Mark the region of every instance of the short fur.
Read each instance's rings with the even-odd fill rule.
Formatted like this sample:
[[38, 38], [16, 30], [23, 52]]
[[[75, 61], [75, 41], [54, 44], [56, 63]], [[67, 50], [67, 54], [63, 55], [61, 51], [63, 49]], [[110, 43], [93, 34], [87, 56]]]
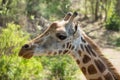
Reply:
[[104, 56], [100, 50], [100, 48], [95, 44], [97, 43], [93, 42], [94, 41], [90, 38], [84, 33], [83, 34], [83, 35], [85, 39], [90, 45], [99, 55], [102, 60], [105, 61], [105, 62], [107, 65], [109, 69], [113, 74], [115, 78], [115, 80], [120, 80], [120, 75], [117, 71], [113, 66], [111, 62]]

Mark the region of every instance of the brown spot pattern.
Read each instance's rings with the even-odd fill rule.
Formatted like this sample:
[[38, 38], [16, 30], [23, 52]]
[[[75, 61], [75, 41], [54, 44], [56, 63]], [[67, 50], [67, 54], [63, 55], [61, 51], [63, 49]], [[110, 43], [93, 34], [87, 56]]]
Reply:
[[63, 48], [65, 48], [65, 44], [63, 44]]
[[89, 56], [85, 55], [84, 54], [83, 63], [88, 63], [91, 59]]
[[105, 78], [105, 80], [113, 80], [113, 78], [111, 74], [109, 73], [108, 73], [104, 76]]
[[91, 55], [89, 48], [86, 46], [85, 47], [86, 51]]
[[80, 55], [81, 57], [81, 52], [82, 54], [81, 50], [78, 50], [79, 57]]
[[68, 48], [70, 43], [68, 41], [66, 48]]
[[67, 50], [65, 50], [64, 49], [63, 54], [65, 54], [69, 51]]
[[100, 77], [96, 79], [89, 79], [92, 80], [104, 80]]
[[75, 47], [73, 45], [71, 49], [73, 50]]
[[104, 72], [106, 68], [104, 64], [99, 60], [95, 60], [95, 63], [100, 72], [103, 73]]
[[49, 55], [53, 52], [48, 52], [48, 56]]
[[83, 67], [81, 69], [84, 74], [86, 75], [87, 73], [86, 69], [87, 68]]
[[58, 52], [54, 52], [54, 55], [58, 54], [56, 53]]
[[72, 46], [71, 43], [70, 45], [69, 43], [69, 50]]
[[89, 50], [93, 55], [94, 56], [96, 57], [96, 55], [93, 51], [91, 47], [88, 45], [86, 46], [90, 49]]
[[90, 64], [92, 65], [88, 66], [88, 73], [91, 74], [96, 74], [97, 72], [96, 67], [95, 69], [94, 65]]
[[83, 44], [80, 44], [81, 49], [84, 51], [84, 49]]
[[99, 76], [98, 80], [102, 80], [101, 76], [100, 78]]
[[85, 43], [87, 42], [83, 39], [83, 38], [82, 36], [81, 39], [84, 44]]
[[78, 59], [76, 60], [77, 64], [80, 64], [80, 61]]
[[59, 54], [63, 53], [62, 52], [62, 50], [59, 50]]

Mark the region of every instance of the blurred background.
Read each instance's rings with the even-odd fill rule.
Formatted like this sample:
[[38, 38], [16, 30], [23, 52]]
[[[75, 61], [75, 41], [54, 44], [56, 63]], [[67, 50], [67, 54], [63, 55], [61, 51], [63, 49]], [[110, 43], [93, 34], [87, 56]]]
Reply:
[[[114, 55], [114, 53], [119, 54], [120, 54], [120, 0], [0, 0], [0, 80], [83, 80], [81, 71], [79, 69], [75, 62], [70, 56], [66, 55], [54, 56], [48, 57], [42, 56], [44, 57], [34, 57], [28, 60], [18, 57], [18, 53], [22, 45], [29, 40], [37, 36], [41, 33], [54, 21], [63, 19], [63, 18], [67, 12], [72, 12], [77, 11], [79, 14], [77, 20], [82, 28], [86, 33], [89, 37], [90, 37], [103, 49], [103, 53], [107, 54], [105, 55], [109, 57], [110, 57]], [[115, 57], [118, 56], [117, 54]]]

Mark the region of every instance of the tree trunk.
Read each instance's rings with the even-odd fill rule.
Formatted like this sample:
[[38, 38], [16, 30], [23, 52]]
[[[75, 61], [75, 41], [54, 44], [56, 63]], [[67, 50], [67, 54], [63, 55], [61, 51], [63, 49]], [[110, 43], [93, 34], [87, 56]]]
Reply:
[[99, 0], [96, 0], [95, 11], [95, 21], [99, 20], [98, 19], [99, 7]]
[[87, 0], [85, 0], [85, 14], [84, 16], [86, 19], [87, 15]]
[[92, 20], [96, 20], [94, 18], [94, 10], [95, 12], [94, 7], [94, 1], [92, 0], [90, 0], [91, 7], [90, 12], [91, 10]]
[[117, 2], [116, 1], [116, 6], [115, 9], [116, 7], [116, 12], [120, 17], [120, 0], [116, 0]]

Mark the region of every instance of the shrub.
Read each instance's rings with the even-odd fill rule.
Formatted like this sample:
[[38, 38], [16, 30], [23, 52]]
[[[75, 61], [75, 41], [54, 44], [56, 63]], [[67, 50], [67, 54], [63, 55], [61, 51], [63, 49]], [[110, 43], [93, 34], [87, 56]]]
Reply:
[[120, 38], [117, 38], [115, 42], [117, 43], [115, 43], [116, 45], [116, 46], [120, 47]]
[[76, 63], [72, 58], [67, 55], [61, 55], [63, 56], [58, 55], [60, 56], [46, 57], [41, 57], [41, 61], [43, 65], [43, 66], [46, 70], [47, 68], [49, 72], [50, 70], [49, 74], [46, 74], [45, 78], [46, 76], [48, 80], [79, 80], [81, 79], [77, 79], [79, 78], [75, 76], [80, 73], [77, 72], [80, 72], [79, 68]]
[[2, 30], [2, 34], [0, 34], [0, 52], [4, 53], [5, 54], [17, 53], [21, 45], [25, 43], [29, 37], [27, 33], [25, 33], [21, 30], [19, 25], [16, 25], [12, 23], [8, 23], [7, 26], [7, 28], [3, 29]]
[[40, 17], [40, 14], [46, 18], [51, 20], [55, 20], [55, 19], [59, 18], [65, 14], [63, 13], [67, 13], [70, 9], [70, 7], [69, 7], [71, 3], [70, 0], [64, 0], [66, 1], [61, 0], [57, 1], [58, 0], [50, 0], [52, 1], [48, 0], [38, 0], [40, 1], [36, 0], [32, 1], [34, 0], [29, 0], [25, 3], [27, 3], [26, 10], [28, 14], [28, 15], [32, 15], [35, 16]]
[[29, 35], [21, 30], [19, 25], [16, 25], [12, 23], [8, 23], [10, 24], [7, 24], [7, 28], [3, 29], [2, 28], [2, 33], [0, 35], [0, 80], [27, 80], [40, 79], [39, 73], [42, 69], [42, 66], [40, 62], [35, 58], [29, 59], [31, 60], [26, 60], [22, 58], [22, 60], [19, 56], [18, 58], [18, 53], [21, 46], [23, 44], [28, 40], [29, 36]]
[[118, 14], [114, 14], [107, 20], [106, 25], [106, 29], [110, 30], [119, 31], [120, 31], [120, 16], [116, 15]]
[[116, 8], [115, 4], [116, 6], [116, 0], [113, 0], [110, 4], [109, 2], [109, 7], [107, 9], [107, 17], [106, 24], [105, 25], [106, 29], [115, 31], [119, 31], [120, 29], [120, 16], [117, 14], [115, 8]]

